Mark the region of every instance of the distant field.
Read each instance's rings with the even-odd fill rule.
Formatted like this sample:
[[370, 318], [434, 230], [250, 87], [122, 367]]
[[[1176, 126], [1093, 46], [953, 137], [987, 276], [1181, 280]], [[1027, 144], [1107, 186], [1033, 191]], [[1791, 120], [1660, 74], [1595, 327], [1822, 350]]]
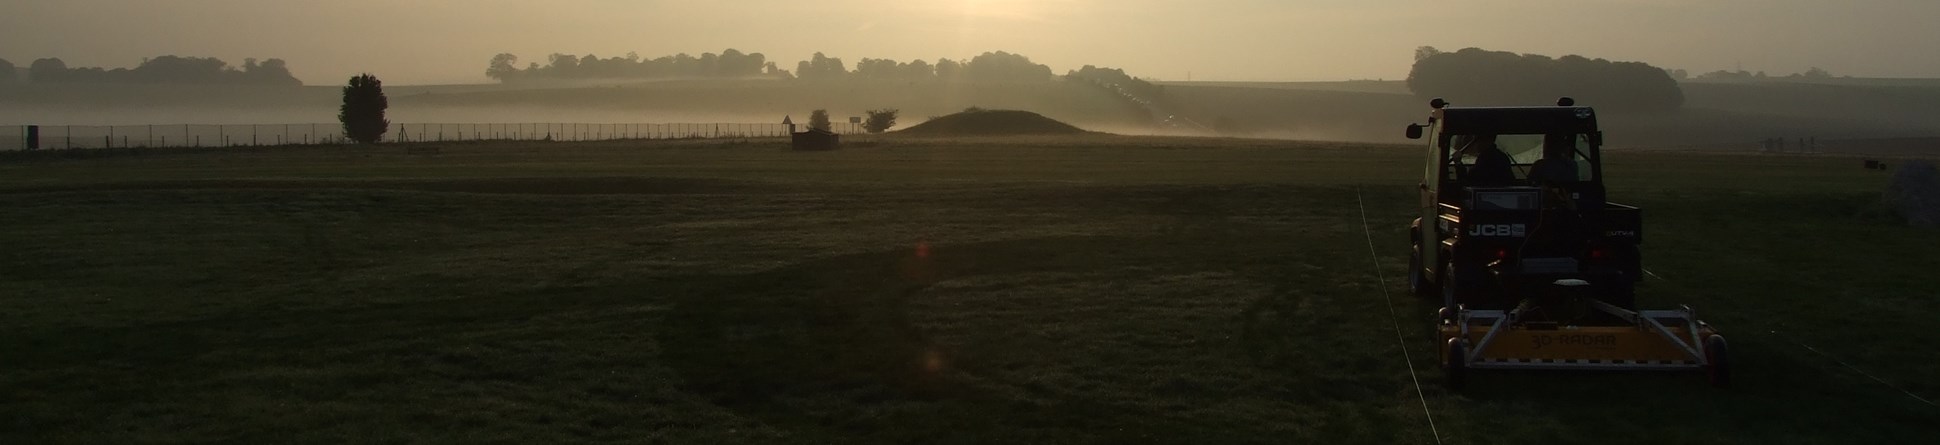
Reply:
[[[402, 123], [779, 123], [785, 115], [799, 119], [814, 109], [827, 109], [839, 120], [880, 108], [899, 108], [903, 127], [970, 107], [1032, 111], [1091, 130], [1140, 135], [1186, 131], [1152, 126], [1153, 116], [1111, 92], [1077, 82], [997, 84], [876, 81], [794, 81], [709, 79], [560, 84], [405, 86], [389, 87], [391, 120]], [[1756, 147], [1760, 139], [1814, 137], [1827, 139], [1940, 138], [1940, 79], [1829, 79], [1815, 83], [1788, 81], [1683, 83], [1686, 109], [1670, 115], [1603, 114], [1604, 127], [1615, 147], [1708, 146]], [[1165, 111], [1238, 137], [1401, 143], [1400, 127], [1425, 115], [1426, 107], [1399, 79], [1329, 82], [1165, 82]], [[338, 87], [250, 88], [90, 85], [0, 87], [0, 125], [265, 124], [333, 122], [340, 98]], [[1458, 105], [1475, 104], [1451, 93], [1447, 98]]]
[[[959, 140], [855, 139], [841, 152], [790, 152], [777, 140], [442, 145], [435, 156], [404, 147], [9, 154], [0, 163], [0, 378], [0, 443], [236, 442], [251, 443], [503, 442], [848, 443], [1434, 443], [1402, 351], [1411, 356], [1436, 426], [1447, 443], [1919, 443], [1940, 434], [1940, 410], [1842, 365], [1841, 361], [1929, 400], [1940, 398], [1936, 283], [1940, 233], [1896, 226], [1873, 205], [1886, 177], [1842, 158], [1613, 151], [1611, 197], [1646, 208], [1646, 306], [1692, 305], [1731, 338], [1738, 386], [1716, 391], [1692, 373], [1509, 373], [1481, 376], [1462, 394], [1444, 389], [1433, 362], [1428, 304], [1400, 289], [1418, 160], [1410, 147], [1249, 140], [1088, 136]], [[1370, 217], [1378, 263], [1362, 237], [1361, 203]], [[1402, 313], [1397, 341], [1388, 307]]]
[[[1688, 82], [1682, 85], [1687, 100], [1683, 111], [1667, 115], [1603, 114], [1600, 123], [1614, 146], [1631, 147], [1689, 146], [1731, 146], [1755, 150], [1760, 139], [1815, 137], [1829, 139], [1924, 138], [1940, 135], [1940, 82], [1901, 81], [1872, 83], [1848, 80], [1848, 84], [1820, 84], [1789, 82]], [[1167, 82], [1167, 94], [1197, 118], [1208, 123], [1225, 117], [1240, 134], [1260, 137], [1391, 142], [1402, 142], [1400, 127], [1425, 118], [1428, 106], [1409, 92], [1404, 81], [1357, 81], [1353, 82]], [[1446, 97], [1459, 106], [1465, 103], [1458, 94]]]
[[[904, 126], [971, 107], [1031, 110], [1057, 119], [1096, 128], [1133, 129], [1151, 121], [1149, 115], [1136, 115], [1126, 100], [1097, 87], [1075, 82], [1016, 83], [886, 82], [874, 81], [670, 80], [664, 81], [558, 85], [553, 84], [402, 87], [386, 87], [391, 121], [403, 123], [780, 123], [786, 115], [801, 121], [813, 110], [826, 108], [837, 120], [863, 116], [870, 109], [898, 108]], [[0, 87], [0, 125], [25, 124], [60, 125], [226, 124], [335, 122], [341, 87], [263, 88], [203, 87], [164, 87], [133, 85]]]

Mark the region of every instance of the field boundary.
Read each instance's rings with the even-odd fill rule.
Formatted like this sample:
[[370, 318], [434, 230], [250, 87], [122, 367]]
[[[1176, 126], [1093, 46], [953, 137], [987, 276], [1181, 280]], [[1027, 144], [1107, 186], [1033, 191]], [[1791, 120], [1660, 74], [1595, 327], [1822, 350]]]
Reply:
[[[207, 148], [350, 144], [339, 123], [293, 123], [289, 124], [195, 124], [91, 126], [81, 125], [0, 125], [0, 151], [43, 149], [182, 148]], [[807, 125], [793, 126], [776, 123], [392, 123], [381, 142], [534, 141], [592, 141], [785, 137], [792, 129], [805, 130]], [[831, 131], [840, 134], [857, 134], [865, 132], [860, 123], [831, 123]]]

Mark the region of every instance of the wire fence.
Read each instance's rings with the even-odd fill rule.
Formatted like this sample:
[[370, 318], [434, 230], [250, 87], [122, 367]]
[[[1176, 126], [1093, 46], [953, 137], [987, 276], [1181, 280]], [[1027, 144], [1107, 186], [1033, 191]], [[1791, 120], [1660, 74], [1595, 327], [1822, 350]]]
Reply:
[[[164, 148], [228, 147], [349, 144], [341, 124], [313, 124], [205, 125], [39, 126], [18, 125], [0, 126], [0, 151], [39, 149]], [[513, 141], [588, 141], [780, 137], [787, 136], [790, 128], [781, 124], [734, 123], [653, 123], [619, 124], [563, 123], [425, 123], [421, 124], [391, 124], [383, 137], [384, 142]], [[861, 125], [852, 123], [834, 123], [831, 129], [840, 135], [863, 132]]]

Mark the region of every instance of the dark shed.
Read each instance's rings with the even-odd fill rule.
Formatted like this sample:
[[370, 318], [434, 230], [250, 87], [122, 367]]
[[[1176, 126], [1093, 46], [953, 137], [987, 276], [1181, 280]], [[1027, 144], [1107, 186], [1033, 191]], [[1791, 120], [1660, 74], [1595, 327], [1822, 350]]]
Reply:
[[810, 130], [792, 134], [793, 149], [798, 150], [834, 150], [840, 148], [840, 135], [826, 130], [810, 129]]

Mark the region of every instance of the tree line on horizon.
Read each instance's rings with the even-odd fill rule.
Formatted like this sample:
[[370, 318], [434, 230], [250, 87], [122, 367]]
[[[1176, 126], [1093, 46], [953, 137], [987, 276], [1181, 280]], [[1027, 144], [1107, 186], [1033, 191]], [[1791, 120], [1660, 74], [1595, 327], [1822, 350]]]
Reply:
[[[1796, 80], [1800, 79], [1821, 80], [1836, 78], [1829, 71], [1816, 67], [1810, 67], [1807, 71], [1775, 76], [1768, 75], [1765, 71], [1750, 72], [1742, 69], [1734, 70], [1720, 70], [1704, 73], [1695, 77], [1699, 80], [1750, 80], [1781, 79]], [[1671, 70], [1671, 75], [1680, 80], [1688, 78], [1688, 73], [1683, 70]], [[1849, 78], [1853, 76], [1847, 75], [1838, 77]]]
[[[302, 82], [293, 76], [284, 60], [275, 58], [259, 61], [251, 57], [239, 68], [217, 58], [188, 57], [165, 55], [146, 59], [135, 68], [70, 67], [59, 58], [45, 58], [36, 60], [29, 65], [26, 82], [40, 84], [75, 83], [176, 84], [281, 86], [301, 86]], [[0, 73], [9, 74], [0, 78], [0, 84], [19, 82], [14, 74], [18, 66], [0, 58]]]
[[580, 80], [715, 78], [759, 78], [816, 80], [854, 78], [877, 80], [1014, 82], [1050, 81], [1056, 77], [1048, 66], [1032, 62], [1028, 57], [1003, 51], [987, 52], [964, 61], [942, 58], [933, 63], [921, 59], [905, 62], [888, 59], [863, 58], [852, 67], [840, 58], [817, 52], [808, 60], [798, 62], [793, 70], [784, 69], [761, 53], [746, 53], [728, 48], [720, 54], [705, 53], [697, 57], [685, 53], [648, 59], [631, 52], [625, 57], [601, 58], [595, 55], [551, 54], [544, 65], [529, 61], [525, 68], [518, 68], [519, 57], [509, 53], [494, 55], [486, 71], [487, 77], [502, 83], [537, 81]]
[[1565, 96], [1574, 98], [1581, 104], [1620, 111], [1653, 112], [1675, 111], [1683, 106], [1685, 97], [1678, 83], [1668, 71], [1642, 62], [1617, 62], [1574, 55], [1552, 58], [1547, 56], [1468, 48], [1453, 52], [1443, 52], [1429, 46], [1417, 48], [1414, 64], [1407, 80], [1410, 91], [1422, 99], [1440, 97], [1456, 104], [1479, 105], [1548, 105]]

